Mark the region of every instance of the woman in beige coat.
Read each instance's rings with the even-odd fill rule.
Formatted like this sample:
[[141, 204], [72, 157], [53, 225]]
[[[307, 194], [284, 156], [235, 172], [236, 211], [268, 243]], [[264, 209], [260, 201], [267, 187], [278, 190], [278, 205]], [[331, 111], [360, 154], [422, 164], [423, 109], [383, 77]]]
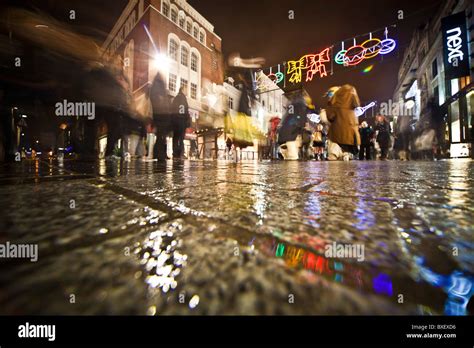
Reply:
[[354, 109], [360, 106], [360, 102], [355, 88], [350, 85], [344, 85], [338, 89], [332, 88], [333, 95], [328, 95], [330, 98], [326, 110], [326, 117], [330, 124], [328, 135], [329, 142], [328, 147], [328, 160], [348, 160], [353, 158], [353, 155], [357, 153], [358, 145], [360, 145], [360, 136], [358, 128], [359, 124], [357, 116], [355, 114]]

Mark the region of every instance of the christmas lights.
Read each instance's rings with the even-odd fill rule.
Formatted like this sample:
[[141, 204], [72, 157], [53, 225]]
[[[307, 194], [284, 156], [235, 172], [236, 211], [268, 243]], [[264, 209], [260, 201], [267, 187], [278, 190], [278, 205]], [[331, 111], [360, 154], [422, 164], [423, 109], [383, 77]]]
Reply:
[[330, 62], [329, 53], [330, 48], [327, 48], [317, 54], [311, 54], [303, 56], [297, 61], [287, 61], [288, 67], [287, 74], [290, 75], [289, 82], [294, 83], [300, 83], [302, 80], [302, 70], [307, 70], [305, 82], [311, 81], [317, 72], [321, 78], [327, 76], [327, 72], [325, 64], [326, 63]]
[[334, 61], [340, 65], [349, 66], [353, 66], [357, 65], [366, 59], [370, 59], [375, 57], [379, 55], [383, 55], [387, 54], [391, 52], [395, 49], [396, 45], [396, 41], [388, 37], [388, 31], [386, 27], [384, 34], [385, 34], [385, 39], [372, 38], [372, 34], [371, 33], [369, 39], [358, 45], [355, 44], [346, 50], [344, 47], [344, 42], [342, 42], [342, 49], [336, 53]]

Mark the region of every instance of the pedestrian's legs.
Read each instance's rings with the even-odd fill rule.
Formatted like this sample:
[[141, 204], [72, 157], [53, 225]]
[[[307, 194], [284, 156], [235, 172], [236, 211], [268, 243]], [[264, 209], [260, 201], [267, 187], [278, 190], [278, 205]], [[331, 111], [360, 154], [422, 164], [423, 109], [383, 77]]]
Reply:
[[387, 152], [388, 148], [384, 146], [385, 147], [381, 147], [381, 159], [384, 160], [387, 158]]
[[168, 133], [166, 128], [161, 125], [157, 125], [156, 136], [156, 141], [154, 146], [153, 157], [154, 158], [160, 160], [166, 160], [167, 158], [167, 141], [166, 137], [167, 133]]
[[183, 156], [184, 144], [185, 128], [183, 122], [177, 122], [177, 123], [173, 125], [173, 157], [175, 158], [179, 158]]
[[369, 144], [364, 146], [365, 152], [366, 161], [367, 160], [371, 160], [371, 145]]
[[105, 155], [105, 157], [113, 155], [113, 154], [117, 140], [118, 142], [119, 136], [119, 131], [117, 126], [112, 123], [107, 124], [108, 128], [107, 141]]

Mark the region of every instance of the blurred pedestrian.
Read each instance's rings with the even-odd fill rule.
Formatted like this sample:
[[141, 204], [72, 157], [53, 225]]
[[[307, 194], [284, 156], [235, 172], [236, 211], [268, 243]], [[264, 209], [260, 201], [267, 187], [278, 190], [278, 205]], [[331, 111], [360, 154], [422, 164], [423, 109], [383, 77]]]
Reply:
[[308, 111], [308, 103], [302, 93], [293, 96], [291, 102], [287, 107], [287, 111], [282, 120], [278, 133], [278, 142], [284, 158], [290, 160], [297, 160], [299, 157], [299, 145], [297, 141], [298, 137], [302, 135], [306, 123]]
[[363, 121], [359, 129], [360, 136], [361, 140], [361, 143], [359, 153], [359, 160], [371, 160], [371, 150], [373, 139], [373, 135], [374, 131], [373, 130], [368, 124], [366, 121]]
[[165, 81], [158, 72], [152, 83], [150, 91], [150, 99], [153, 111], [153, 122], [155, 129], [156, 139], [153, 152], [153, 158], [162, 161], [167, 159], [167, 136], [171, 129], [171, 120], [170, 109], [171, 107]]
[[347, 84], [340, 87], [332, 87], [326, 94], [328, 101], [328, 105], [326, 109], [322, 111], [322, 119], [327, 119], [330, 124], [328, 135], [328, 160], [351, 160], [358, 150], [358, 146], [360, 143], [360, 136], [358, 128], [358, 119], [355, 114], [354, 109], [361, 106], [356, 89], [352, 86]]
[[309, 122], [306, 122], [305, 126], [303, 129], [301, 137], [302, 140], [301, 149], [300, 148], [301, 153], [300, 158], [304, 160], [306, 160], [312, 157], [312, 150], [313, 136], [312, 131], [310, 127]]
[[181, 86], [178, 93], [174, 99], [172, 105], [172, 118], [171, 125], [173, 133], [173, 158], [184, 158], [184, 141], [186, 128], [190, 127], [190, 118], [188, 104], [185, 93], [186, 91], [186, 86]]
[[316, 160], [322, 160], [324, 159], [324, 155], [326, 139], [326, 133], [324, 129], [324, 126], [320, 123], [316, 125], [315, 133], [314, 131], [313, 136], [313, 145], [315, 157]]
[[375, 130], [377, 135], [376, 140], [380, 148], [381, 153], [380, 158], [382, 160], [386, 160], [388, 155], [388, 151], [390, 146], [391, 128], [389, 123], [385, 116], [381, 115], [376, 115], [376, 123]]

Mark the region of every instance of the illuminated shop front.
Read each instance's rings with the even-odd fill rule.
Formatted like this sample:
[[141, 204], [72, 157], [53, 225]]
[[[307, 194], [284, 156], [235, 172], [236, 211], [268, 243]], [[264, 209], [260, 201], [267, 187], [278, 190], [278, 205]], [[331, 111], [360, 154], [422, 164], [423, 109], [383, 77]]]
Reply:
[[470, 148], [473, 141], [473, 125], [474, 103], [473, 86], [470, 75], [471, 61], [469, 51], [469, 39], [470, 33], [467, 29], [466, 22], [466, 14], [464, 10], [455, 14], [442, 19], [443, 58], [446, 86], [446, 101], [441, 108], [447, 113], [447, 125], [449, 137], [450, 149], [450, 157], [468, 157]]

